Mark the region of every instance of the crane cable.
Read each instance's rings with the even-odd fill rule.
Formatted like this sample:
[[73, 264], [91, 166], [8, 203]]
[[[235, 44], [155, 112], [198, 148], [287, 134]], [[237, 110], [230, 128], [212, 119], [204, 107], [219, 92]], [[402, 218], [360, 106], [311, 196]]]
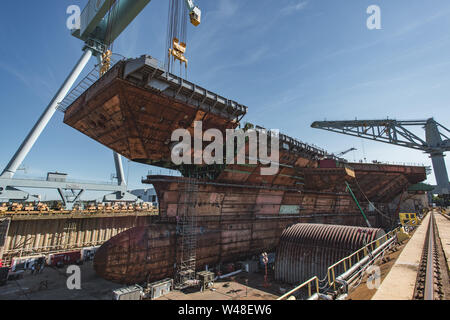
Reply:
[[117, 21], [118, 11], [118, 10], [120, 6], [120, 0], [109, 0], [110, 2], [110, 8], [108, 14], [107, 27], [107, 31], [105, 37], [106, 43], [110, 43], [108, 49], [112, 51], [113, 51], [114, 47], [113, 32], [114, 27]]
[[180, 77], [181, 75], [181, 66], [184, 61], [185, 64], [187, 76], [187, 59], [183, 56], [186, 49], [187, 33], [187, 23], [189, 10], [185, 0], [169, 0], [168, 21], [166, 41], [166, 49], [165, 66], [168, 72], [172, 71], [175, 60], [180, 60]]
[[392, 222], [393, 222], [396, 220], [394, 219], [388, 215], [382, 212], [377, 208], [373, 202], [371, 202], [363, 191], [356, 178], [355, 176], [355, 181], [358, 188], [361, 193], [365, 198], [368, 202], [368, 203], [373, 205], [373, 207], [379, 214]]
[[120, 0], [109, 0], [110, 8], [107, 17], [107, 25], [105, 37], [104, 42], [108, 44], [108, 46], [102, 54], [101, 57], [101, 62], [99, 68], [99, 73], [100, 77], [104, 75], [111, 67], [111, 58], [114, 47], [113, 31], [117, 20], [118, 10], [120, 4]]

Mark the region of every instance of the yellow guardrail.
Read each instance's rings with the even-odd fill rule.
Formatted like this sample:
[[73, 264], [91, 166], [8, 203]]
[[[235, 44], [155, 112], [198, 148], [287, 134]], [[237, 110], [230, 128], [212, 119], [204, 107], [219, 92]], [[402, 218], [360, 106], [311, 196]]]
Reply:
[[[356, 251], [350, 255], [340, 260], [328, 268], [327, 273], [328, 284], [336, 290], [336, 269], [340, 268], [344, 272], [350, 269], [353, 265], [357, 263], [367, 256], [372, 252], [378, 248], [379, 246], [393, 237], [400, 231], [401, 227], [398, 227], [381, 237], [373, 241], [362, 248]], [[311, 298], [315, 294], [320, 294], [319, 278], [316, 276], [301, 284], [277, 299], [278, 300], [286, 300], [307, 286], [308, 290], [308, 294], [307, 299]], [[313, 284], [315, 284], [315, 289], [313, 292]]]
[[379, 238], [371, 242], [362, 248], [356, 251], [350, 255], [340, 260], [334, 264], [329, 267], [327, 271], [327, 277], [329, 286], [336, 289], [336, 269], [340, 268], [344, 272], [345, 272], [362, 259], [364, 258], [380, 246], [380, 245], [394, 236], [399, 232], [401, 227], [398, 227]]
[[438, 211], [441, 215], [450, 220], [450, 213], [448, 213], [446, 209], [442, 208], [440, 209], [438, 209]]
[[299, 286], [293, 289], [277, 299], [278, 300], [286, 300], [290, 297], [295, 293], [299, 291], [305, 287], [308, 286], [308, 298], [309, 298], [313, 295], [312, 290], [312, 284], [315, 283], [315, 291], [314, 293], [318, 294], [319, 292], [319, 280], [317, 276], [314, 277], [308, 280]]

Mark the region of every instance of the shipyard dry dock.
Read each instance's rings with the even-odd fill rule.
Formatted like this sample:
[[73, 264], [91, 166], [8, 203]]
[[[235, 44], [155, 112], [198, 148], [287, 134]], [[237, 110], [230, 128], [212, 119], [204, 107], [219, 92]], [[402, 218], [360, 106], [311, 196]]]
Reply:
[[[450, 219], [440, 212], [436, 210], [429, 213], [410, 238], [398, 243], [386, 252], [384, 256], [376, 261], [375, 265], [381, 268], [380, 288], [367, 288], [367, 275], [350, 286], [347, 299], [356, 300], [386, 300], [402, 300], [421, 299], [415, 296], [417, 289], [421, 285], [420, 272], [420, 263], [430, 219], [434, 214], [436, 233], [439, 246], [438, 254], [441, 259], [440, 274], [440, 279], [436, 279], [436, 295], [444, 299], [449, 299], [450, 290], [448, 274], [448, 261], [450, 254], [450, 241], [449, 237]], [[82, 284], [82, 290], [68, 290], [66, 285], [67, 277], [64, 269], [46, 267], [41, 273], [33, 275], [29, 272], [22, 278], [14, 281], [10, 281], [0, 289], [0, 300], [56, 299], [89, 300], [108, 300], [112, 298], [112, 292], [123, 286], [103, 279], [95, 273], [92, 262], [86, 262], [81, 266]], [[204, 291], [194, 290], [172, 291], [156, 300], [272, 300], [291, 297], [296, 295], [296, 286], [277, 281], [274, 273], [270, 271], [267, 285], [264, 279], [264, 272], [241, 272], [216, 281], [213, 286]], [[283, 242], [289, 241], [285, 238], [298, 229], [307, 228], [300, 225], [287, 230]], [[309, 246], [297, 250], [310, 251]], [[311, 291], [315, 292], [314, 286]]]
[[[329, 264], [350, 254], [362, 246], [369, 245], [353, 264], [366, 257], [368, 252], [391, 249], [397, 233], [391, 232], [398, 225], [398, 211], [418, 212], [428, 206], [426, 194], [411, 187], [426, 179], [426, 168], [422, 166], [391, 165], [379, 163], [353, 163], [331, 156], [325, 151], [283, 134], [278, 134], [279, 148], [279, 171], [273, 175], [262, 175], [260, 169], [268, 165], [231, 162], [175, 165], [170, 158], [175, 144], [170, 138], [175, 129], [186, 129], [194, 137], [194, 122], [201, 121], [203, 130], [216, 129], [226, 137], [225, 130], [243, 128], [244, 134], [261, 137], [268, 132], [259, 127], [242, 123], [247, 110], [246, 106], [223, 97], [165, 71], [155, 59], [149, 56], [120, 61], [65, 109], [65, 123], [130, 160], [179, 171], [182, 177], [149, 175], [142, 182], [155, 187], [159, 202], [158, 216], [131, 213], [111, 216], [79, 216], [42, 218], [54, 229], [39, 230], [39, 223], [12, 221], [5, 253], [22, 256], [22, 248], [32, 254], [34, 246], [53, 248], [62, 245], [77, 248], [94, 242], [101, 246], [96, 252], [93, 265], [97, 277], [122, 285], [149, 283], [165, 279], [174, 279], [178, 285], [195, 282], [195, 272], [208, 268], [217, 276], [238, 271], [241, 265], [252, 265], [264, 252], [268, 254], [272, 280], [283, 284], [282, 289], [292, 288], [316, 275], [322, 277]], [[280, 286], [266, 293], [279, 296]], [[346, 266], [338, 266], [334, 272], [346, 272]], [[249, 147], [246, 139], [241, 146], [247, 152]], [[236, 161], [239, 151], [237, 147], [233, 156]], [[193, 156], [194, 149], [188, 151]]]

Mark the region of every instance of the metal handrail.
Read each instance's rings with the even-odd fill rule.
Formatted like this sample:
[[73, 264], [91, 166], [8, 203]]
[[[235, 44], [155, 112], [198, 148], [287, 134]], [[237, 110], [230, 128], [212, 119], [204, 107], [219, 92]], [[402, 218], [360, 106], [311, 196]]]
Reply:
[[293, 289], [277, 299], [278, 300], [286, 300], [297, 292], [299, 291], [306, 286], [308, 286], [308, 298], [312, 297], [313, 296], [312, 289], [312, 283], [315, 282], [315, 286], [316, 290], [315, 289], [315, 294], [319, 294], [319, 280], [317, 276], [316, 276], [312, 278], [303, 283], [299, 286]]
[[[350, 269], [351, 269], [353, 265], [359, 262], [370, 254], [382, 245], [382, 244], [396, 236], [399, 231], [400, 231], [401, 227], [398, 227], [379, 238], [369, 243], [360, 249], [356, 251], [350, 255], [340, 260], [329, 267], [327, 271], [327, 276], [326, 278], [330, 287], [333, 287], [336, 291], [336, 282], [336, 269], [342, 265], [345, 273]], [[315, 295], [319, 295], [320, 293], [319, 280], [317, 275], [301, 284], [282, 296], [276, 300], [286, 300], [290, 297], [306, 286], [308, 286], [308, 299]], [[315, 287], [316, 289], [314, 293], [312, 291], [312, 283], [315, 282]]]
[[[96, 64], [92, 70], [75, 86], [73, 88], [66, 96], [58, 105], [57, 109], [62, 112], [66, 112], [69, 106], [74, 102], [83, 94], [95, 83], [101, 78], [100, 73], [100, 64]], [[114, 53], [111, 57], [111, 65], [110, 70], [118, 63], [126, 59], [125, 57], [119, 54]]]
[[398, 227], [379, 238], [373, 241], [346, 257], [345, 257], [329, 267], [327, 271], [328, 285], [336, 290], [336, 269], [342, 265], [345, 272], [352, 267], [352, 261], [353, 259], [353, 264], [357, 263], [370, 254], [375, 250], [383, 243], [396, 236], [396, 235], [400, 230], [401, 227]]

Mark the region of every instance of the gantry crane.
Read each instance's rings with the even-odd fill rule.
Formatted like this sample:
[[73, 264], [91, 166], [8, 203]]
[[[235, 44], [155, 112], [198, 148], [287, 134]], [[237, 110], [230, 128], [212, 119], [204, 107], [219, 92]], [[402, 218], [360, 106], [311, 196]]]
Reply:
[[[62, 183], [55, 181], [41, 181], [13, 179], [14, 175], [44, 129], [88, 63], [92, 56], [98, 57], [99, 64], [108, 63], [110, 56], [108, 49], [115, 40], [152, 0], [89, 0], [80, 17], [80, 28], [72, 30], [72, 35], [84, 42], [83, 54], [37, 122], [31, 130], [0, 176], [0, 198], [5, 199], [17, 199], [28, 200], [28, 194], [16, 188], [17, 187], [69, 189], [80, 190], [79, 197], [84, 190], [115, 191], [111, 198], [107, 198], [106, 201], [136, 199], [127, 190], [120, 156], [114, 152], [114, 159], [118, 182], [117, 186], [106, 185]], [[184, 0], [189, 10], [189, 14], [192, 24], [196, 26], [201, 23], [201, 10], [195, 6], [193, 0]], [[100, 68], [100, 75], [106, 71]]]
[[[431, 156], [432, 162], [437, 184], [433, 192], [442, 195], [449, 195], [450, 185], [444, 159], [444, 153], [450, 150], [450, 140], [448, 136], [450, 131], [446, 128], [431, 118], [427, 120], [409, 121], [399, 121], [390, 119], [384, 120], [364, 120], [342, 121], [328, 121], [314, 122], [310, 127], [362, 138], [391, 144], [423, 151]], [[425, 128], [425, 139], [421, 138], [406, 128], [412, 126], [419, 126]]]

